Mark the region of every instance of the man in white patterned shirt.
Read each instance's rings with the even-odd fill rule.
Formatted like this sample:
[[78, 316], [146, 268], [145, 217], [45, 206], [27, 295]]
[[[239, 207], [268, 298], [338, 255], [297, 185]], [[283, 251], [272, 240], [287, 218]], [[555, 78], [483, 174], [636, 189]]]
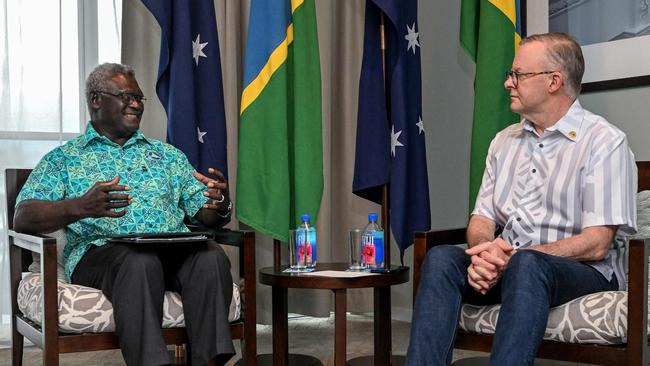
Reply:
[[532, 365], [545, 330], [550, 308], [590, 293], [626, 288], [627, 242], [625, 235], [636, 231], [635, 199], [637, 179], [636, 165], [625, 134], [602, 118], [583, 109], [577, 99], [584, 70], [584, 61], [580, 47], [571, 37], [560, 32], [530, 36], [522, 41], [503, 86], [510, 91], [510, 109], [522, 116], [522, 121], [506, 128], [495, 137], [489, 148], [483, 180], [467, 230], [468, 250], [453, 246], [439, 246], [430, 250], [423, 265], [422, 279], [415, 305], [407, 363], [411, 365], [448, 365], [451, 361], [452, 350], [462, 302], [480, 305], [501, 303], [489, 365]]

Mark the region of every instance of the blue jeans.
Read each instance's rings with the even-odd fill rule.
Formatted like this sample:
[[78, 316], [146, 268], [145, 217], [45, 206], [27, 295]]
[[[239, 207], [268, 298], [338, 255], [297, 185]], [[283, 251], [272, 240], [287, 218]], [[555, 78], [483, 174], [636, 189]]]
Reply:
[[501, 303], [489, 365], [510, 366], [532, 365], [547, 324], [549, 309], [584, 295], [601, 291], [618, 290], [618, 284], [615, 277], [610, 281], [592, 267], [578, 261], [550, 255], [533, 250], [519, 250], [510, 260], [498, 284], [484, 295], [477, 292], [467, 283], [467, 268], [470, 264], [470, 258], [461, 247], [446, 245], [432, 248], [428, 253], [422, 267], [422, 275], [415, 303], [406, 365], [450, 365], [462, 303], [481, 305]]

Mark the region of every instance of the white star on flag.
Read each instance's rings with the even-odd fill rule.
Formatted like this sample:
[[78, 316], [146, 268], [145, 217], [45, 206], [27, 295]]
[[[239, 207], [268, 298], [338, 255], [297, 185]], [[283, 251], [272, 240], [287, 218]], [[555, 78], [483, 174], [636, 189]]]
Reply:
[[402, 132], [401, 130], [396, 133], [394, 129], [394, 125], [391, 128], [391, 152], [394, 158], [395, 154], [395, 151], [397, 146], [404, 146], [398, 139], [400, 136]]
[[419, 120], [416, 124], [418, 126], [419, 130], [418, 134], [422, 134], [420, 133], [424, 132], [424, 127], [423, 122], [421, 118], [421, 116], [420, 115]]
[[204, 57], [207, 58], [207, 56], [203, 53], [202, 49], [208, 44], [208, 42], [202, 43], [200, 41], [200, 34], [197, 34], [196, 40], [192, 42], [193, 57], [195, 60], [197, 66], [198, 66], [199, 60], [200, 57]]
[[206, 132], [202, 132], [198, 126], [197, 127], [198, 140], [200, 143], [204, 143], [203, 137], [208, 133]]
[[417, 53], [416, 52], [416, 46], [421, 47], [418, 40], [419, 34], [418, 32], [415, 32], [415, 23], [414, 21], [412, 28], [407, 25], [407, 29], [408, 33], [406, 34], [404, 38], [408, 41], [407, 52], [412, 48], [413, 50], [413, 54]]

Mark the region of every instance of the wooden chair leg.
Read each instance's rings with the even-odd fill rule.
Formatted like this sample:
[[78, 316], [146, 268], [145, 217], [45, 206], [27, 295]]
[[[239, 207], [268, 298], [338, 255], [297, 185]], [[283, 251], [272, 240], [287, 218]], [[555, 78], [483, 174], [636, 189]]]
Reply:
[[23, 360], [23, 355], [24, 339], [23, 335], [18, 332], [15, 328], [15, 322], [14, 324], [14, 328], [12, 331], [12, 366], [22, 366]]
[[179, 364], [186, 358], [185, 349], [184, 345], [182, 344], [178, 344], [174, 346], [174, 364]]
[[59, 364], [59, 354], [58, 349], [56, 349], [52, 347], [44, 347], [42, 354], [43, 365], [46, 366], [58, 366]]
[[246, 337], [240, 340], [240, 346], [241, 352], [242, 364], [248, 366], [253, 366], [257, 365], [256, 344], [256, 339], [253, 337]]

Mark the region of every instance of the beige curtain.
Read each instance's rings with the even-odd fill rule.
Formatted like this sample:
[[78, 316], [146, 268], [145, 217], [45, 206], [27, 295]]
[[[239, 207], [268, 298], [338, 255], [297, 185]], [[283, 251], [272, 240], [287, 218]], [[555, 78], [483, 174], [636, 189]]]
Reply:
[[[316, 0], [322, 80], [324, 167], [325, 186], [317, 228], [319, 239], [319, 262], [346, 261], [347, 251], [346, 231], [365, 225], [368, 212], [378, 212], [379, 206], [354, 196], [351, 191], [354, 166], [358, 89], [362, 53], [365, 0], [350, 0], [342, 1]], [[142, 129], [147, 136], [165, 140], [166, 115], [155, 94], [155, 86], [158, 64], [160, 36], [160, 29], [154, 18], [139, 0], [124, 0], [122, 61], [134, 67], [140, 86], [148, 98]], [[238, 140], [238, 120], [248, 16], [250, 0], [215, 0], [222, 63], [228, 138], [228, 157], [231, 191], [236, 205], [236, 179]], [[327, 317], [333, 308], [331, 293], [323, 290], [289, 290], [289, 312]], [[372, 310], [372, 290], [353, 290], [348, 292], [348, 312], [366, 312]], [[260, 323], [271, 323], [271, 288], [258, 283], [258, 318]], [[258, 268], [272, 265], [272, 239], [258, 233], [256, 258]], [[230, 226], [236, 229], [240, 224], [234, 219]], [[237, 261], [233, 259], [233, 273], [237, 273]]]

